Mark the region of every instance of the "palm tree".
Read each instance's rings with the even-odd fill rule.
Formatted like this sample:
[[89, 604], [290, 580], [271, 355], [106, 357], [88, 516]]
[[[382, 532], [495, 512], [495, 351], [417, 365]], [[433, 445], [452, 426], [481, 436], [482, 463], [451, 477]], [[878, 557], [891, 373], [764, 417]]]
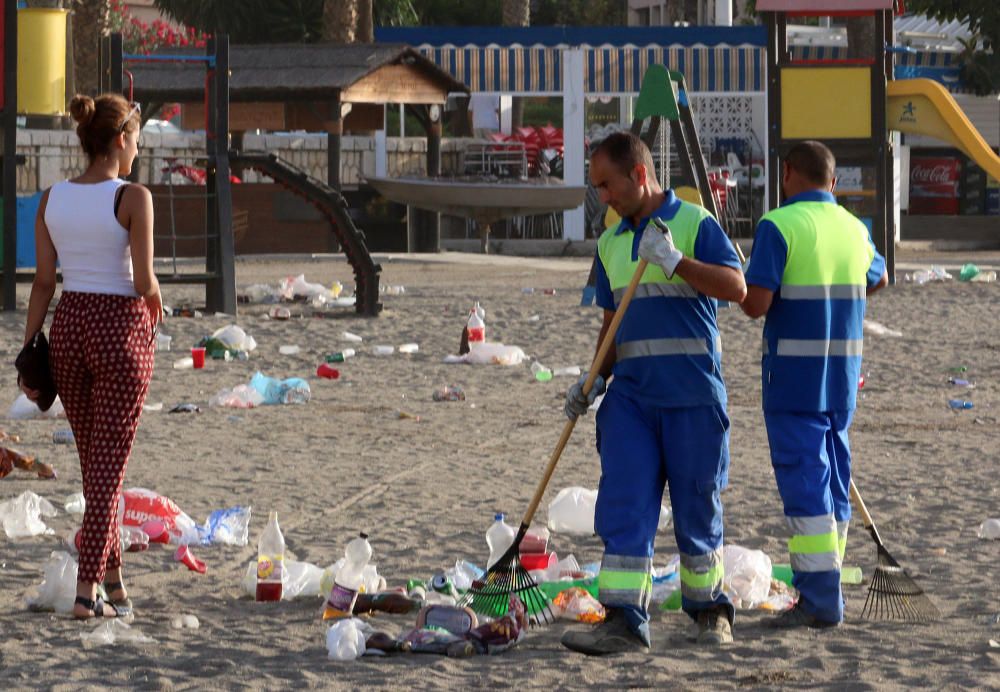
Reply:
[[[530, 26], [530, 0], [502, 0], [502, 26], [523, 27]], [[523, 123], [524, 103], [523, 97], [513, 97], [511, 105], [511, 122], [512, 128], [522, 127]]]
[[339, 43], [353, 43], [355, 39], [359, 11], [358, 0], [323, 0], [323, 25], [322, 36], [323, 40]]
[[110, 0], [75, 0], [72, 6], [73, 61], [75, 76], [76, 90], [82, 93], [96, 95], [99, 83], [98, 66], [99, 44], [100, 38], [108, 32], [110, 12]]

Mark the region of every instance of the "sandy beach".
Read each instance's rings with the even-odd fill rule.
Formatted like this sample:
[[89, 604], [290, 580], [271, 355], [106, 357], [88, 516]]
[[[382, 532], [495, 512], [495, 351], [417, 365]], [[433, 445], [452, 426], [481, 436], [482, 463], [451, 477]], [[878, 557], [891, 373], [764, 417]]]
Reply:
[[[25, 600], [41, 580], [43, 564], [77, 523], [61, 507], [66, 496], [81, 489], [75, 448], [52, 443], [52, 431], [67, 427], [66, 420], [1, 421], [0, 427], [23, 438], [17, 447], [57, 466], [59, 479], [46, 482], [16, 471], [0, 482], [0, 503], [30, 489], [53, 502], [60, 514], [46, 521], [57, 534], [11, 540], [0, 531], [0, 683], [3, 689], [113, 687], [144, 689], [578, 688], [747, 688], [810, 687], [857, 689], [1000, 687], [1000, 651], [988, 642], [1000, 638], [1000, 543], [977, 539], [979, 522], [1000, 515], [1000, 482], [997, 475], [1000, 360], [997, 283], [897, 284], [871, 299], [867, 317], [902, 332], [902, 337], [866, 335], [863, 388], [852, 432], [855, 479], [891, 552], [909, 569], [943, 612], [940, 621], [924, 624], [870, 622], [859, 618], [876, 557], [873, 543], [858, 521], [853, 524], [845, 562], [863, 567], [866, 584], [846, 587], [847, 622], [836, 631], [773, 633], [761, 626], [767, 613], [738, 612], [733, 646], [701, 649], [687, 640], [689, 622], [684, 614], [654, 611], [652, 652], [597, 660], [569, 653], [558, 643], [569, 622], [531, 631], [518, 648], [497, 656], [462, 659], [410, 654], [340, 663], [328, 660], [317, 598], [261, 605], [242, 595], [239, 584], [270, 511], [277, 511], [290, 555], [323, 566], [334, 562], [357, 531], [368, 531], [378, 569], [391, 586], [430, 576], [461, 558], [483, 565], [488, 555], [484, 535], [498, 509], [518, 523], [564, 423], [562, 398], [571, 378], [536, 383], [528, 366], [447, 365], [474, 299], [486, 308], [487, 338], [520, 347], [549, 367], [588, 366], [600, 323], [599, 310], [578, 305], [590, 260], [445, 255], [380, 257], [383, 283], [405, 286], [405, 294], [383, 296], [383, 315], [369, 320], [342, 308], [321, 318], [294, 304], [290, 321], [267, 320], [268, 305], [242, 305], [239, 317], [170, 318], [162, 329], [173, 337], [173, 351], [159, 353], [147, 404], [163, 403], [163, 411], [143, 413], [125, 487], [145, 487], [169, 497], [199, 523], [215, 508], [252, 505], [249, 546], [194, 547], [209, 569], [200, 576], [173, 560], [173, 551], [159, 544], [125, 558], [125, 573], [136, 609], [135, 627], [157, 643], [84, 648], [79, 635], [96, 627], [60, 614], [27, 612]], [[759, 352], [761, 326], [734, 308], [719, 311], [732, 433], [731, 485], [724, 495], [727, 543], [763, 550], [776, 562], [787, 562], [786, 529], [770, 464], [760, 405]], [[247, 383], [257, 369], [276, 377], [305, 376], [313, 389], [308, 404], [239, 410], [207, 407], [217, 390]], [[303, 273], [308, 281], [354, 285], [349, 264], [340, 258], [311, 261], [241, 260], [236, 269], [240, 287]], [[212, 361], [201, 371], [171, 368], [199, 338], [235, 321], [259, 342], [249, 361]], [[537, 517], [560, 489], [570, 485], [597, 487], [599, 469], [592, 414], [577, 426]], [[17, 395], [13, 362], [21, 343], [28, 286], [19, 286], [19, 312], [0, 314], [0, 350], [9, 367], [0, 394], [4, 412]], [[903, 269], [939, 261], [954, 271], [967, 260], [998, 268], [1000, 253], [910, 252], [897, 256]], [[339, 338], [345, 329], [365, 339], [335, 382], [314, 377], [323, 356], [351, 345]], [[550, 544], [560, 555], [574, 554], [582, 564], [601, 559], [600, 540], [554, 534]], [[202, 288], [167, 286], [165, 304], [203, 303]], [[379, 358], [367, 353], [371, 345], [418, 342], [419, 353]], [[370, 623], [396, 636], [413, 626], [413, 616], [375, 616]], [[949, 368], [966, 365], [974, 391], [951, 389]], [[463, 402], [434, 402], [435, 388], [459, 385], [468, 397]], [[677, 551], [669, 532], [658, 537], [657, 567]], [[200, 629], [171, 629], [170, 622], [178, 614], [196, 614]], [[185, 401], [200, 405], [200, 414], [169, 414], [167, 410]], [[975, 402], [972, 410], [951, 411], [946, 401], [957, 396]], [[281, 345], [299, 345], [297, 355], [280, 355]]]

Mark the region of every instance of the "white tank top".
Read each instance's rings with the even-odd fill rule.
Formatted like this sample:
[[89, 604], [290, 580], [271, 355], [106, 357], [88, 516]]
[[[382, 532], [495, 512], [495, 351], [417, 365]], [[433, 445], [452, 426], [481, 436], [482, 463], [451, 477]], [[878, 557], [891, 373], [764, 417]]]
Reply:
[[101, 183], [85, 184], [64, 181], [56, 184], [50, 189], [44, 219], [56, 251], [63, 278], [63, 291], [137, 296], [133, 281], [133, 270], [129, 241], [129, 232], [117, 220], [114, 210], [116, 192], [126, 182], [120, 179], [113, 179]]

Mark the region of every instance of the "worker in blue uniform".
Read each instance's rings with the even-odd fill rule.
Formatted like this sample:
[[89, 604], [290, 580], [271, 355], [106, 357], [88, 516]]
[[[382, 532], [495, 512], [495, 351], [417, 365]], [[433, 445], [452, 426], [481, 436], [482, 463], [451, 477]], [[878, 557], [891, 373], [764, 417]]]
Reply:
[[[594, 528], [606, 544], [599, 577], [599, 599], [608, 611], [606, 621], [592, 630], [567, 631], [561, 642], [572, 650], [594, 655], [646, 649], [650, 644], [648, 607], [652, 588], [651, 572], [655, 538], [665, 483], [668, 488], [680, 558], [682, 608], [698, 623], [698, 641], [711, 645], [732, 641], [733, 607], [722, 590], [723, 509], [719, 495], [726, 482], [729, 462], [726, 394], [721, 369], [721, 344], [716, 318], [718, 298], [740, 303], [746, 292], [738, 256], [717, 221], [704, 208], [681, 200], [658, 184], [650, 151], [637, 136], [623, 131], [606, 137], [592, 153], [589, 178], [603, 200], [622, 218], [599, 238], [596, 268], [597, 304], [604, 309], [599, 344], [642, 257], [649, 262], [588, 397], [582, 393], [583, 378], [567, 392], [566, 413], [572, 420], [584, 413], [613, 377], [596, 417], [601, 473]], [[665, 233], [653, 219], [670, 228]]]
[[748, 291], [741, 308], [751, 319], [766, 315], [762, 344], [762, 403], [773, 468], [790, 533], [789, 550], [794, 585], [801, 595], [796, 606], [773, 619], [769, 624], [780, 628], [803, 627], [821, 628], [837, 626], [843, 619], [843, 600], [840, 587], [840, 575], [851, 512], [849, 496], [851, 460], [848, 431], [855, 408], [861, 364], [866, 297], [888, 284], [884, 259], [874, 248], [867, 226], [835, 202], [833, 191], [835, 184], [835, 158], [821, 142], [807, 141], [795, 145], [784, 159], [782, 177], [785, 203], [763, 216], [757, 227], [746, 276]]

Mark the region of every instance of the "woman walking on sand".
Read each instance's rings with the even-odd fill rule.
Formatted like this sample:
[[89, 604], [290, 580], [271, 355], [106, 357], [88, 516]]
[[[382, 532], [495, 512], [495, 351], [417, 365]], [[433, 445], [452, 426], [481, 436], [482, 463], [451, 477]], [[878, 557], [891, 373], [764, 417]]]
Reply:
[[[132, 617], [132, 605], [123, 581], [117, 508], [129, 456], [152, 373], [156, 330], [162, 317], [160, 290], [153, 271], [153, 207], [150, 192], [141, 185], [127, 183], [120, 178], [129, 174], [137, 152], [141, 118], [138, 105], [129, 103], [119, 95], [105, 94], [96, 99], [78, 95], [69, 104], [81, 144], [89, 159], [89, 167], [77, 178], [58, 183], [42, 195], [35, 226], [37, 267], [30, 297], [25, 330], [25, 344], [42, 328], [56, 285], [56, 261], [62, 269], [63, 289], [50, 330], [50, 361], [54, 382], [74, 434], [81, 465], [85, 511], [80, 543], [77, 595], [73, 611], [75, 618]], [[109, 603], [97, 597], [97, 586], [104, 581]], [[39, 393], [22, 386], [33, 401]]]

